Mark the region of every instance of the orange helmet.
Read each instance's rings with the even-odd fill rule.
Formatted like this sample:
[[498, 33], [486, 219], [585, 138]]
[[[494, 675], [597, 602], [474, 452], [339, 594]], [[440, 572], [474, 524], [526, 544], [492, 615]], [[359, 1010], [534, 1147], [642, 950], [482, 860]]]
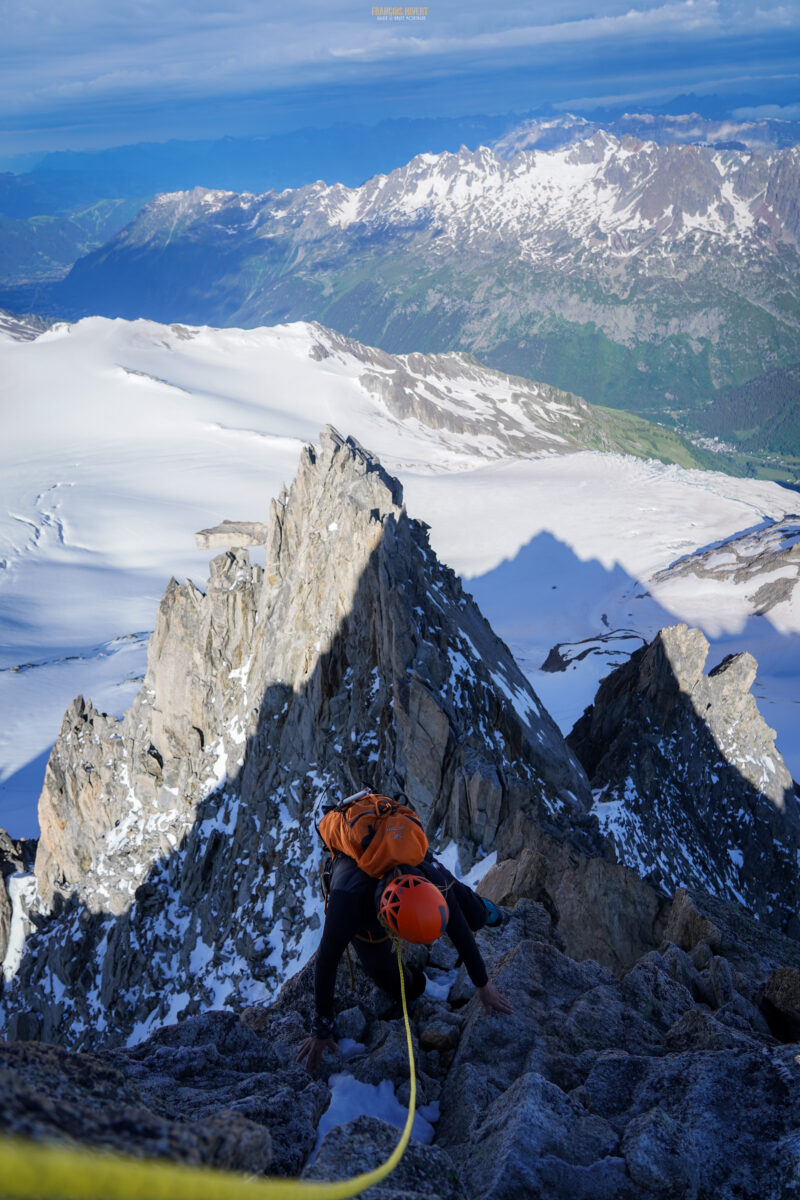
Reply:
[[417, 944], [430, 944], [445, 932], [449, 917], [448, 907], [444, 896], [434, 884], [420, 875], [404, 874], [392, 879], [381, 894], [380, 915], [389, 928], [406, 941]]

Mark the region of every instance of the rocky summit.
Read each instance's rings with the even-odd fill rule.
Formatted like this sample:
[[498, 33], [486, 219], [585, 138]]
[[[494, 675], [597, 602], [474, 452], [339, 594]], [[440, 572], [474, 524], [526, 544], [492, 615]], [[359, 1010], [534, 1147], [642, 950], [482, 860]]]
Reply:
[[585, 774], [514, 661], [451, 572], [435, 559], [423, 525], [406, 516], [400, 487], [367, 452], [329, 428], [318, 451], [305, 449], [294, 485], [271, 504], [265, 568], [251, 563], [246, 549], [215, 557], [206, 590], [171, 581], [161, 602], [142, 689], [122, 721], [104, 715], [80, 696], [67, 711], [48, 765], [40, 805], [41, 836], [34, 869], [41, 903], [29, 916], [36, 927], [2, 1006], [9, 1033], [79, 1044], [114, 1043], [142, 1035], [164, 1021], [230, 1002], [237, 1006], [270, 996], [314, 948], [320, 924], [319, 839], [314, 828], [324, 797], [337, 800], [369, 783], [385, 793], [405, 792], [439, 845], [455, 841], [464, 866], [529, 828], [601, 845], [588, 812], [592, 800]]
[[701, 631], [680, 625], [662, 630], [650, 645], [642, 648], [602, 682], [594, 702], [567, 738], [589, 774], [595, 791], [594, 809], [605, 831], [613, 838], [620, 858], [671, 892], [678, 886], [694, 886], [736, 900], [774, 926], [800, 934], [798, 868], [800, 860], [800, 808], [795, 784], [775, 744], [775, 733], [761, 717], [751, 691], [758, 665], [749, 653], [729, 656], [704, 675], [709, 645]]
[[484, 863], [481, 892], [506, 910], [502, 925], [477, 934], [490, 976], [514, 1009], [488, 1020], [449, 942], [408, 950], [429, 981], [411, 1016], [421, 1112], [413, 1141], [396, 1172], [372, 1193], [380, 1200], [516, 1200], [527, 1196], [551, 1200], [777, 1200], [800, 1195], [800, 972], [796, 872], [800, 834], [796, 789], [750, 694], [756, 663], [745, 653], [704, 672], [708, 645], [696, 629], [667, 628], [604, 681], [593, 704], [565, 742], [510, 654], [428, 542], [425, 525], [406, 514], [400, 484], [359, 444], [329, 428], [302, 452], [297, 478], [273, 503], [267, 522], [247, 522], [247, 540], [265, 542], [264, 567], [239, 548], [215, 557], [205, 590], [172, 579], [161, 602], [142, 690], [120, 721], [79, 697], [66, 712], [41, 793], [39, 848], [0, 835], [0, 934], [6, 940], [0, 1012], [0, 1132], [261, 1175], [341, 1179], [378, 1165], [392, 1151], [410, 1092], [404, 1030], [392, 1001], [343, 960], [336, 992], [338, 1043], [311, 1076], [295, 1062], [313, 1010], [313, 954], [321, 928], [320, 845], [314, 826], [323, 798], [337, 799], [364, 785], [408, 795], [437, 849], [447, 848], [462, 869]]

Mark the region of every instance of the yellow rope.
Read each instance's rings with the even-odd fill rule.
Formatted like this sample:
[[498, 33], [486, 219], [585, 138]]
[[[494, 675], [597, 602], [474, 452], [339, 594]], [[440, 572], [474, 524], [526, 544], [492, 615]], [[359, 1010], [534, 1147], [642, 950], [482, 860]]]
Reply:
[[201, 1169], [157, 1161], [118, 1157], [87, 1150], [77, 1150], [46, 1143], [0, 1138], [0, 1197], [4, 1200], [348, 1200], [385, 1179], [398, 1165], [409, 1142], [414, 1118], [416, 1097], [415, 1066], [399, 944], [397, 954], [410, 1072], [410, 1098], [407, 1118], [401, 1137], [389, 1158], [378, 1168], [341, 1182], [323, 1182], [283, 1179], [252, 1179], [207, 1168]]

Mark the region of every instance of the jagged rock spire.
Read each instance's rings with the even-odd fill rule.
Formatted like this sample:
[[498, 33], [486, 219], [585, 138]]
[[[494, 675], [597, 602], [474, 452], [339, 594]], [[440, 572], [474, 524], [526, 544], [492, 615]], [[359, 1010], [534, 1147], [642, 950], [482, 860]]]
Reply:
[[[358, 444], [327, 428], [317, 449], [303, 449], [296, 480], [271, 506], [265, 568], [251, 565], [246, 550], [215, 557], [206, 591], [172, 580], [161, 601], [143, 689], [121, 722], [100, 714], [80, 698], [68, 712], [50, 761], [40, 805], [42, 835], [36, 867], [42, 899], [59, 910], [36, 937], [15, 984], [45, 1035], [79, 1041], [90, 1020], [100, 1019], [112, 1041], [187, 1010], [264, 998], [312, 950], [320, 922], [316, 870], [320, 849], [313, 823], [325, 791], [335, 799], [367, 783], [385, 792], [404, 790], [439, 843], [455, 838], [465, 862], [491, 849], [513, 815], [532, 828], [567, 829], [587, 811], [591, 798], [584, 773], [512, 658], [453, 574], [433, 554], [423, 525], [407, 517], [400, 485]], [[68, 988], [59, 1006], [47, 998]]]
[[594, 808], [604, 829], [615, 841], [620, 858], [670, 891], [683, 884], [739, 901], [773, 925], [800, 933], [798, 870], [800, 850], [800, 812], [794, 782], [775, 744], [775, 733], [762, 718], [750, 689], [756, 677], [757, 663], [749, 653], [728, 656], [707, 675], [703, 673], [710, 646], [702, 632], [682, 624], [665, 629], [602, 682], [594, 702], [567, 738], [590, 775], [597, 799]]

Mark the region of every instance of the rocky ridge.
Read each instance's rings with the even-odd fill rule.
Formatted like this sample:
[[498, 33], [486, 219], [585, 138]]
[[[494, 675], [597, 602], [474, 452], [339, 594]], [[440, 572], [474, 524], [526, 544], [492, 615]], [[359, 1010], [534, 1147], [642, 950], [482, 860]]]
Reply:
[[422, 525], [405, 515], [400, 487], [365, 450], [328, 429], [319, 450], [305, 449], [295, 483], [272, 504], [265, 569], [250, 563], [246, 550], [214, 558], [206, 591], [171, 580], [160, 605], [143, 688], [123, 720], [107, 717], [80, 696], [67, 711], [48, 765], [40, 805], [41, 836], [34, 868], [40, 899], [22, 963], [6, 990], [1, 1011], [10, 1036], [38, 1036], [71, 1044], [125, 1041], [171, 1018], [226, 1003], [238, 1006], [269, 995], [312, 952], [320, 925], [315, 816], [324, 795], [345, 796], [368, 782], [390, 794], [404, 789], [439, 846], [455, 840], [465, 868], [477, 857], [535, 834], [570, 841], [600, 855], [604, 846], [588, 813], [591, 798], [584, 773], [504, 645], [496, 638], [454, 575], [435, 560]]
[[358, 382], [368, 393], [379, 399], [395, 422], [414, 423], [436, 433], [438, 445], [462, 457], [466, 452], [487, 460], [509, 456], [541, 456], [587, 450], [623, 453], [645, 458], [658, 457], [687, 464], [707, 465], [706, 460], [678, 435], [639, 418], [623, 417], [587, 403], [579, 397], [542, 383], [490, 369], [466, 353], [392, 355], [312, 322], [308, 327], [314, 339], [309, 355], [317, 361], [331, 360], [347, 367], [355, 361], [364, 364]]
[[[491, 850], [505, 863], [498, 884], [504, 897], [543, 899], [557, 916], [559, 935], [571, 955], [622, 973], [661, 938], [667, 895], [680, 882], [751, 900], [761, 914], [782, 925], [793, 902], [793, 807], [771, 791], [793, 786], [747, 691], [752, 664], [739, 660], [698, 688], [691, 714], [672, 700], [682, 659], [652, 671], [656, 721], [680, 713], [666, 807], [658, 830], [639, 822], [629, 845], [605, 815], [622, 811], [614, 790], [627, 789], [625, 747], [648, 734], [653, 713], [644, 706], [629, 664], [610, 718], [602, 689], [596, 710], [609, 773], [600, 780], [592, 753], [575, 745], [605, 802], [594, 805], [611, 840], [598, 831], [587, 776], [512, 660], [452, 574], [435, 561], [422, 526], [405, 515], [400, 487], [359, 445], [326, 431], [320, 452], [305, 450], [296, 482], [272, 504], [265, 570], [240, 550], [216, 557], [206, 591], [172, 580], [162, 600], [143, 688], [123, 721], [109, 718], [80, 697], [70, 706], [49, 763], [40, 808], [42, 833], [34, 875], [16, 886], [17, 952], [4, 964], [7, 983], [0, 1014], [10, 1035], [82, 1045], [138, 1040], [165, 1020], [226, 1004], [235, 1008], [268, 997], [313, 950], [320, 925], [314, 816], [323, 793], [346, 794], [368, 781], [386, 791], [406, 790], [439, 848], [453, 840], [464, 868]], [[740, 837], [734, 820], [722, 851], [708, 828], [732, 778], [744, 790], [757, 830]], [[767, 896], [762, 849], [763, 805], [784, 892]], [[684, 632], [692, 646], [691, 664], [702, 677], [701, 634]], [[653, 772], [638, 781], [638, 805], [646, 809]], [[686, 845], [696, 845], [696, 864], [686, 872]], [[747, 761], [759, 738], [760, 774]], [[676, 631], [663, 631], [659, 644], [674, 644]], [[653, 736], [663, 768], [663, 732]], [[751, 804], [748, 789], [771, 796]]]
[[800, 935], [798, 871], [800, 860], [800, 807], [795, 783], [775, 745], [775, 732], [766, 725], [750, 692], [758, 665], [749, 653], [730, 656], [704, 675], [709, 645], [702, 632], [679, 625], [666, 629], [603, 680], [594, 701], [567, 739], [589, 774], [595, 797], [594, 809], [602, 828], [614, 841], [620, 859], [670, 893], [678, 886], [695, 887], [739, 902], [773, 926]]
[[23, 876], [29, 873], [33, 865], [37, 843], [28, 839], [12, 839], [4, 829], [0, 828], [0, 964], [2, 964], [7, 950], [11, 928], [13, 906], [10, 892], [15, 888], [11, 881], [12, 877]]
[[415, 420], [434, 431], [458, 435], [451, 444], [462, 452], [469, 444], [483, 457], [501, 457], [507, 454], [567, 453], [579, 446], [587, 448], [606, 448], [614, 436], [599, 414], [580, 398], [539, 383], [490, 370], [469, 355], [463, 353], [392, 355], [312, 323], [317, 339], [310, 356], [320, 359], [334, 356], [345, 364], [348, 358], [361, 360], [365, 366], [358, 381], [369, 393], [379, 398], [393, 417], [401, 421]]
[[744, 531], [683, 558], [656, 574], [655, 579], [659, 581], [691, 576], [722, 581], [730, 580], [736, 583], [753, 582], [754, 590], [749, 597], [756, 613], [763, 615], [781, 605], [791, 603], [800, 574], [800, 516], [791, 513], [780, 520], [769, 520], [757, 528]]
[[[510, 1200], [524, 1193], [559, 1200], [653, 1200], [657, 1197], [786, 1200], [800, 1183], [799, 1137], [800, 954], [795, 944], [748, 918], [736, 905], [681, 891], [671, 903], [662, 941], [619, 978], [592, 961], [577, 963], [565, 954], [550, 914], [532, 900], [519, 900], [501, 930], [477, 935], [492, 978], [513, 1003], [514, 1015], [485, 1019], [463, 970], [454, 970], [454, 951], [438, 942], [425, 969], [440, 986], [418, 1002], [412, 1017], [420, 1105], [436, 1120], [433, 1145], [413, 1141], [398, 1170], [374, 1192], [383, 1200], [436, 1196], [441, 1200]], [[309, 963], [269, 1007], [252, 1007], [241, 1015], [211, 1011], [159, 1030], [138, 1046], [93, 1054], [28, 1043], [0, 1044], [1, 1131], [243, 1171], [315, 1179], [348, 1178], [385, 1160], [400, 1131], [367, 1114], [330, 1129], [315, 1157], [320, 1121], [348, 1083], [391, 1085], [401, 1103], [407, 1103], [408, 1083], [403, 1026], [358, 968], [351, 984], [343, 967], [336, 1000], [342, 1049], [327, 1054], [317, 1077], [312, 1079], [293, 1061], [308, 1024], [312, 993]]]

